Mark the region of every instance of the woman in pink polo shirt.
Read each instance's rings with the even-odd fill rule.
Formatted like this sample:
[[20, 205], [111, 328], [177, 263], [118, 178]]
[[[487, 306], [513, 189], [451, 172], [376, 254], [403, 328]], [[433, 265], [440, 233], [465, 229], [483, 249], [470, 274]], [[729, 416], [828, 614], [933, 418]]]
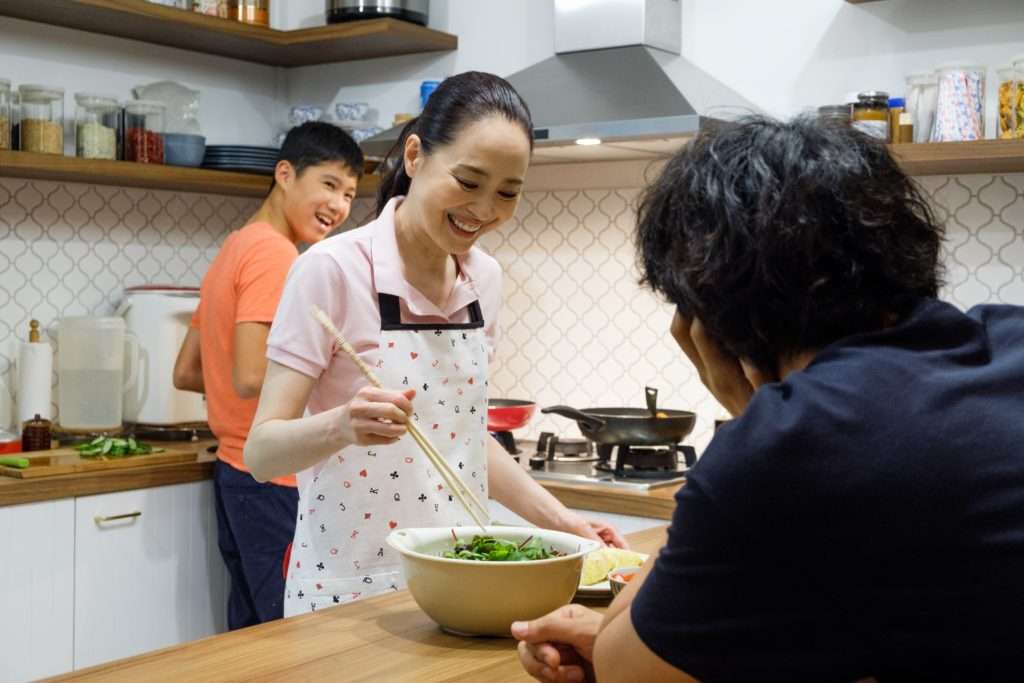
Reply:
[[[500, 264], [474, 245], [479, 237], [502, 226], [515, 213], [532, 149], [532, 124], [526, 104], [506, 81], [489, 73], [469, 72], [446, 79], [430, 98], [421, 116], [407, 124], [395, 148], [402, 156], [379, 189], [376, 221], [313, 245], [292, 267], [268, 340], [269, 365], [254, 423], [245, 450], [246, 463], [258, 480], [298, 472], [299, 514], [287, 573], [285, 616], [290, 616], [399, 588], [402, 584], [398, 558], [384, 539], [397, 526], [454, 526], [473, 524], [412, 440], [403, 438], [408, 420], [416, 420], [455, 471], [485, 500], [488, 494], [537, 525], [623, 544], [612, 527], [579, 518], [538, 485], [489, 436], [486, 429], [488, 364], [493, 355], [502, 296]], [[373, 388], [309, 313], [311, 304], [321, 307], [388, 389]]]

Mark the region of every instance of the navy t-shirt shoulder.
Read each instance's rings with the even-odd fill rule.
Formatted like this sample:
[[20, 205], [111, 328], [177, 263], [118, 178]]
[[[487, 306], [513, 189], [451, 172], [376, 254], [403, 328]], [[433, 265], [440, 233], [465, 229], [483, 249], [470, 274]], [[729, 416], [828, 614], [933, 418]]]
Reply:
[[985, 305], [964, 314], [948, 304], [927, 300], [901, 325], [882, 332], [853, 336], [822, 350], [808, 368], [757, 392], [742, 416], [720, 429], [679, 493], [668, 542], [632, 608], [633, 622], [644, 642], [661, 657], [702, 680], [851, 680], [862, 676], [947, 678], [982, 658], [994, 676], [1021, 651], [1024, 575], [1024, 308]]

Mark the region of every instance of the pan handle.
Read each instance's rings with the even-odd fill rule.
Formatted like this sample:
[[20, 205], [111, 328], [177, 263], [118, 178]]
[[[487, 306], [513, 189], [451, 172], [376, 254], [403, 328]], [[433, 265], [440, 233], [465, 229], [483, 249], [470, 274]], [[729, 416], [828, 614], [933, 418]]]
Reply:
[[552, 413], [575, 420], [581, 425], [593, 430], [603, 429], [606, 423], [601, 419], [587, 414], [577, 409], [568, 406], [560, 405], [541, 408], [542, 413], [547, 414]]
[[647, 406], [652, 418], [657, 418], [657, 403], [658, 389], [650, 387], [645, 387], [646, 400]]

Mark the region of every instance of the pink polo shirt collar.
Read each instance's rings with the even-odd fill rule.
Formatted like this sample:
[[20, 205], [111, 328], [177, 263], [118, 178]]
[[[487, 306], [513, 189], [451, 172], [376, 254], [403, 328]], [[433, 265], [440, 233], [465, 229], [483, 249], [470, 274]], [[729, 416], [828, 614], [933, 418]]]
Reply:
[[464, 256], [456, 257], [460, 272], [452, 292], [444, 306], [440, 308], [406, 281], [402, 274], [400, 257], [395, 231], [395, 211], [404, 196], [391, 198], [373, 225], [370, 250], [373, 282], [377, 292], [395, 295], [404, 301], [409, 312], [417, 316], [434, 316], [448, 319], [479, 298], [473, 275], [475, 266], [474, 249]]

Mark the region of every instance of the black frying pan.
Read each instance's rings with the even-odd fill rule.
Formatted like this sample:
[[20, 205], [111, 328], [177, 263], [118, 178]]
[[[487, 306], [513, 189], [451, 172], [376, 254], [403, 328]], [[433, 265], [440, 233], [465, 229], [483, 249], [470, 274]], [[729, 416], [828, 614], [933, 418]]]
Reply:
[[575, 420], [584, 436], [598, 444], [660, 445], [679, 442], [693, 430], [696, 419], [695, 413], [689, 411], [656, 409], [657, 390], [647, 388], [648, 409], [615, 407], [577, 409], [562, 405], [543, 408], [542, 413], [553, 413]]

